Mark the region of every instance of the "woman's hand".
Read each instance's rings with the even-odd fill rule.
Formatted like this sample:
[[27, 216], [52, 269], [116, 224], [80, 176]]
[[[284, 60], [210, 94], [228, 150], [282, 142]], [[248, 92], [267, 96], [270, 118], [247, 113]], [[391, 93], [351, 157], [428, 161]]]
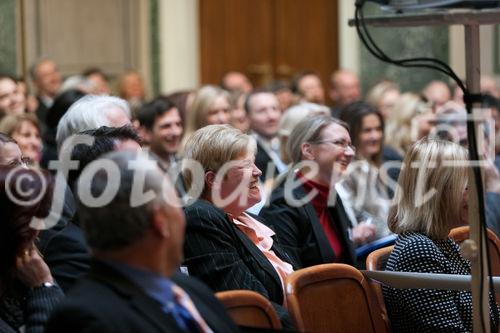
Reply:
[[356, 246], [357, 245], [358, 245], [368, 242], [374, 238], [376, 230], [375, 226], [372, 224], [367, 224], [366, 222], [362, 222], [352, 229], [352, 240]]
[[47, 282], [54, 283], [54, 281], [49, 268], [42, 258], [36, 247], [32, 244], [29, 248], [26, 249], [23, 253], [18, 256], [16, 260], [17, 276], [25, 285], [31, 288], [37, 287]]

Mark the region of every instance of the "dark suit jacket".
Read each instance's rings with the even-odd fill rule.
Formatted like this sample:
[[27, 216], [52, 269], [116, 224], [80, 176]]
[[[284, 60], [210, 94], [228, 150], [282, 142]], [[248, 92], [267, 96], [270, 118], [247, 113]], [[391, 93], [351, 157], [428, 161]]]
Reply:
[[[73, 333], [82, 332], [115, 332], [119, 333], [134, 332], [182, 332], [178, 327], [172, 315], [163, 312], [159, 303], [145, 294], [141, 289], [111, 267], [99, 261], [93, 261], [88, 276], [79, 282], [55, 311], [49, 320], [46, 332], [69, 332]], [[198, 282], [181, 274], [176, 274], [171, 280], [188, 293], [199, 312], [214, 332], [238, 332], [238, 328], [227, 315], [224, 308], [207, 288]]]
[[62, 227], [58, 226], [41, 232], [39, 237], [38, 246], [44, 257], [45, 261], [50, 268], [54, 278], [66, 293], [77, 281], [81, 277], [88, 271], [90, 263], [90, 254], [83, 232], [79, 226], [70, 221], [66, 226]]
[[54, 278], [66, 293], [72, 285], [84, 274], [88, 271], [90, 263], [90, 253], [82, 229], [78, 226], [77, 219], [75, 215], [76, 205], [71, 191], [68, 187], [65, 193], [63, 210], [61, 218], [55, 226], [50, 229], [42, 231], [39, 235], [37, 245], [51, 271]]
[[[336, 262], [336, 258], [314, 208], [311, 203], [307, 203], [298, 207], [293, 207], [285, 200], [285, 177], [282, 182], [272, 192], [269, 206], [263, 208], [260, 213], [268, 225], [275, 230], [279, 242], [289, 254], [293, 256], [294, 261], [300, 263], [300, 267], [303, 268], [319, 264]], [[350, 223], [344, 209], [340, 198], [337, 194], [335, 206], [329, 208], [331, 219], [339, 231], [344, 251], [342, 262], [347, 264], [356, 265], [356, 259], [354, 246], [349, 237], [348, 231], [350, 227]], [[305, 189], [301, 186], [296, 188], [291, 192], [296, 200], [303, 199], [306, 195]]]
[[[284, 298], [283, 290], [279, 276], [272, 265], [264, 255], [253, 243], [230, 219], [223, 211], [207, 201], [198, 200], [185, 208], [187, 223], [185, 241], [185, 260], [184, 265], [188, 266], [189, 274], [200, 279], [215, 291], [242, 289], [252, 290], [258, 292], [271, 301], [281, 318], [284, 325], [290, 327], [288, 314], [282, 306]], [[297, 266], [288, 254], [281, 249], [274, 238], [272, 250], [283, 260], [289, 263], [296, 268]]]
[[49, 108], [44, 104], [43, 99], [39, 96], [37, 96], [38, 106], [38, 107], [35, 111], [35, 113], [39, 121], [42, 136], [46, 133], [47, 129], [47, 125], [46, 121]]
[[274, 176], [273, 178], [277, 176], [279, 172], [277, 168], [271, 158], [264, 149], [261, 144], [257, 140], [257, 150], [255, 158], [255, 164], [262, 172], [260, 179], [261, 181], [265, 181], [266, 179], [269, 164], [273, 166], [274, 168]]

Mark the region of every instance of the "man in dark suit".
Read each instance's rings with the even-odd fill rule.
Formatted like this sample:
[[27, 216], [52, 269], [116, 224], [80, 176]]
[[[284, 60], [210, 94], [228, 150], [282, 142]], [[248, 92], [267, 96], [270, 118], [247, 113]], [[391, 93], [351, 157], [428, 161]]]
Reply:
[[78, 183], [78, 214], [93, 255], [89, 274], [78, 283], [52, 315], [47, 327], [48, 332], [236, 332], [237, 328], [208, 289], [197, 282], [175, 273], [182, 259], [185, 221], [175, 190], [157, 164], [139, 151], [128, 150], [111, 153], [89, 165], [80, 176]]
[[275, 95], [271, 92], [263, 90], [257, 90], [249, 94], [245, 102], [245, 109], [250, 122], [251, 135], [257, 140], [257, 150], [255, 158], [255, 164], [262, 172], [260, 179], [264, 181], [269, 178], [273, 178], [282, 172], [286, 170], [286, 165], [281, 161], [280, 154], [280, 144], [278, 136], [279, 123], [281, 118], [281, 112], [278, 101]]
[[329, 92], [329, 95], [334, 104], [332, 108], [332, 117], [338, 117], [342, 108], [350, 103], [357, 101], [361, 98], [361, 92], [359, 80], [357, 74], [353, 72], [346, 69], [340, 69], [331, 73], [331, 88]]
[[37, 95], [38, 107], [36, 111], [36, 114], [40, 122], [42, 128], [42, 132], [45, 132], [46, 126], [46, 121], [47, 113], [59, 91], [62, 84], [62, 77], [56, 64], [53, 60], [45, 58], [38, 61], [32, 65], [30, 72], [33, 82], [37, 90]]

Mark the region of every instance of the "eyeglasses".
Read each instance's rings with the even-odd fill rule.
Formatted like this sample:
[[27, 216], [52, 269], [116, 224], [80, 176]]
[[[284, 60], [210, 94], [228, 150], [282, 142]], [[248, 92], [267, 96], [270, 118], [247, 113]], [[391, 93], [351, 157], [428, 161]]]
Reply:
[[316, 144], [327, 144], [325, 143], [331, 144], [337, 147], [341, 148], [345, 151], [347, 151], [349, 149], [351, 149], [354, 153], [356, 152], [356, 148], [350, 143], [344, 140], [322, 140], [318, 141], [311, 142], [309, 143]]
[[32, 160], [28, 157], [23, 157], [17, 160], [14, 160], [7, 164], [10, 166], [29, 166], [32, 164]]

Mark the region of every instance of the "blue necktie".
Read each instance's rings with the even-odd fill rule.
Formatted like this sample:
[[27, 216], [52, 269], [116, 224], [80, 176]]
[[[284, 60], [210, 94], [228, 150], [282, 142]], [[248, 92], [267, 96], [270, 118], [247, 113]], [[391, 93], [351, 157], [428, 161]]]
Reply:
[[199, 333], [201, 332], [198, 327], [198, 323], [196, 321], [186, 308], [185, 308], [180, 304], [174, 301], [174, 305], [172, 309], [172, 313], [178, 325], [183, 331], [195, 333]]

